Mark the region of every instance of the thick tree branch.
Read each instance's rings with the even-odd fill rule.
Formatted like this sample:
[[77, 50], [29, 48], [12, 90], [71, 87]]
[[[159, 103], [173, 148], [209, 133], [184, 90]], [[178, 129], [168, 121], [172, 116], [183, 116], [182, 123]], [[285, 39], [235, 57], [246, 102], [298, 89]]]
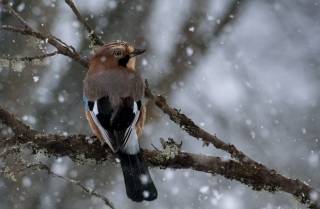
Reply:
[[[312, 195], [320, 195], [315, 189], [297, 179], [293, 180], [279, 174], [275, 170], [270, 170], [263, 166], [257, 167], [251, 163], [239, 162], [232, 160], [222, 160], [221, 158], [184, 152], [175, 152], [173, 156], [169, 151], [149, 150], [143, 150], [143, 159], [152, 166], [163, 168], [186, 169], [190, 169], [215, 175], [220, 175], [231, 180], [236, 180], [249, 186], [255, 190], [265, 190], [271, 192], [281, 191], [289, 193], [296, 197], [302, 203], [307, 204], [312, 208], [320, 208], [318, 200], [311, 199]], [[67, 156], [76, 161], [84, 161], [88, 159], [93, 159], [99, 162], [106, 161], [117, 162], [114, 160], [117, 156], [106, 147], [101, 146], [99, 141], [94, 138], [81, 135], [76, 135], [64, 136], [53, 134], [44, 134], [31, 129], [2, 108], [0, 108], [0, 118], [3, 123], [11, 127], [17, 135], [6, 142], [7, 146], [14, 145], [16, 146], [26, 144], [32, 147], [35, 153], [43, 149], [48, 155], [59, 156]], [[20, 135], [25, 132], [26, 136]]]
[[[241, 163], [231, 160], [224, 161], [217, 157], [212, 157], [188, 153], [184, 152], [180, 152], [173, 157], [167, 153], [159, 151], [144, 150], [143, 155], [146, 161], [155, 166], [174, 168], [190, 168], [194, 170], [205, 172], [213, 174], [218, 174], [232, 180], [237, 180], [257, 190], [263, 189], [271, 192], [278, 191], [282, 191], [290, 193], [298, 198], [301, 203], [308, 203], [316, 209], [315, 203], [310, 198], [311, 193], [318, 193], [308, 185], [298, 180], [292, 180], [264, 167], [258, 167], [250, 163]], [[81, 135], [63, 136], [52, 134], [43, 134], [31, 129], [2, 108], [0, 108], [0, 117], [4, 124], [11, 127], [17, 136], [11, 138], [10, 144], [26, 144], [31, 145], [35, 150], [44, 149], [48, 154], [56, 156], [68, 156], [74, 160], [94, 159], [98, 161], [113, 160], [116, 156], [106, 147], [102, 147], [96, 139], [90, 144], [88, 141], [95, 139]], [[22, 132], [26, 135], [21, 135]]]
[[7, 111], [2, 108], [0, 108], [0, 118], [3, 123], [12, 129], [16, 136], [22, 136], [26, 138], [33, 138], [37, 132], [19, 120], [15, 118], [15, 116], [11, 114]]

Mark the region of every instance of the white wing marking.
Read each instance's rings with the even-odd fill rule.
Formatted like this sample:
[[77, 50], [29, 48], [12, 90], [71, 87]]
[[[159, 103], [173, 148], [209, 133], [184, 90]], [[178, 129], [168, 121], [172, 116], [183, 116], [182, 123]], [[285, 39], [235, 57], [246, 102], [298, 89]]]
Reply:
[[[137, 103], [135, 101], [134, 103], [133, 112], [135, 113], [135, 117], [133, 121], [129, 127], [127, 129], [124, 136], [125, 136], [125, 140], [120, 149], [127, 148], [127, 146], [129, 139], [131, 139], [129, 144], [131, 144], [130, 147], [135, 143], [137, 137], [133, 137], [131, 136], [132, 134], [136, 135], [136, 133], [132, 133], [132, 131], [136, 132], [135, 127], [135, 126], [139, 118], [140, 112], [138, 109]], [[111, 142], [111, 138], [108, 133], [102, 126], [96, 116], [99, 112], [98, 113], [97, 101], [95, 101], [94, 104], [93, 110], [91, 111], [89, 111], [92, 118], [94, 122], [98, 128], [103, 138], [113, 152], [116, 152]]]
[[93, 112], [96, 116], [99, 112], [98, 113], [98, 109], [97, 105], [98, 107], [96, 100], [94, 103]]
[[[102, 127], [100, 123], [96, 117], [96, 114], [98, 114], [98, 110], [97, 107], [96, 102], [94, 103], [94, 107], [93, 111], [89, 111], [92, 118], [94, 122], [98, 128], [103, 138], [108, 145], [114, 153], [115, 151], [115, 150], [112, 145], [111, 142], [111, 138], [106, 130]], [[95, 113], [96, 111], [97, 113]]]
[[[136, 124], [138, 120], [140, 115], [140, 111], [139, 111], [137, 106], [137, 102], [134, 102], [134, 106], [133, 111], [135, 113], [135, 117], [133, 121], [129, 127], [127, 129], [125, 133], [125, 140], [122, 146], [121, 145], [121, 149], [125, 148], [127, 143], [129, 142], [127, 141], [129, 141], [132, 130], [135, 132], [136, 132], [135, 127]], [[133, 133], [135, 134], [137, 133]]]

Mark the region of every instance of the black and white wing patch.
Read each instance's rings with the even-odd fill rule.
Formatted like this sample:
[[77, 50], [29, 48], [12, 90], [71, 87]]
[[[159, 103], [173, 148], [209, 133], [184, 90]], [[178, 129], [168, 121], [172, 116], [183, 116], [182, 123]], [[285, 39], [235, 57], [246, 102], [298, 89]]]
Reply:
[[135, 126], [139, 117], [140, 113], [141, 105], [141, 101], [134, 101], [130, 98], [125, 98], [121, 104], [116, 108], [112, 108], [111, 104], [106, 96], [95, 101], [87, 101], [88, 109], [92, 118], [94, 122], [98, 128], [103, 138], [112, 150], [114, 153], [125, 147], [129, 140], [131, 135], [132, 131], [135, 131]]

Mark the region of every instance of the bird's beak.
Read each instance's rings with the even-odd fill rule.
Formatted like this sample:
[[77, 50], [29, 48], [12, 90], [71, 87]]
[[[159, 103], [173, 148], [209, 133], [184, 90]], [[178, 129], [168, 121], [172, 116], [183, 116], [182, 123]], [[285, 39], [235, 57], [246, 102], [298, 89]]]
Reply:
[[130, 58], [134, 57], [143, 53], [147, 50], [143, 49], [134, 49], [134, 51], [129, 54]]

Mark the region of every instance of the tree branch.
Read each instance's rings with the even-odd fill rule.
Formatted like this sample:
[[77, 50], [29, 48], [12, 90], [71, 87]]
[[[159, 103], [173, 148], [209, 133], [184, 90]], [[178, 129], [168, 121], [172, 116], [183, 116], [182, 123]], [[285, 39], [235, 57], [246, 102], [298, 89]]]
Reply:
[[[312, 199], [312, 194], [320, 196], [319, 192], [299, 180], [293, 180], [279, 174], [275, 170], [270, 170], [263, 165], [251, 159], [235, 147], [234, 145], [225, 143], [215, 135], [212, 135], [199, 127], [188, 117], [176, 109], [169, 106], [166, 101], [162, 96], [154, 96], [147, 85], [146, 92], [146, 96], [152, 99], [157, 106], [185, 131], [192, 136], [199, 139], [201, 138], [204, 142], [213, 144], [216, 148], [221, 149], [231, 154], [232, 157], [238, 159], [240, 162], [232, 160], [222, 160], [217, 157], [212, 157], [184, 152], [179, 152], [173, 156], [169, 155], [164, 151], [157, 151], [143, 150], [143, 157], [151, 166], [159, 166], [162, 168], [189, 168], [198, 171], [214, 174], [219, 174], [230, 180], [236, 180], [245, 184], [251, 187], [255, 190], [264, 190], [272, 192], [281, 191], [289, 193], [296, 197], [302, 203], [308, 204], [310, 208], [320, 208], [319, 200]], [[2, 108], [0, 108], [0, 118], [7, 126], [11, 127], [16, 136], [9, 139], [6, 144], [26, 144], [31, 145], [35, 152], [43, 148], [48, 154], [56, 156], [68, 156], [74, 160], [94, 159], [98, 161], [110, 160], [114, 160], [116, 156], [106, 147], [101, 146], [99, 142], [93, 137], [89, 137], [82, 135], [62, 136], [54, 134], [50, 134], [42, 133], [32, 129], [17, 119], [11, 114]], [[78, 62], [84, 67], [88, 68], [88, 60], [84, 58], [71, 46], [67, 45], [59, 39], [51, 35], [45, 35], [32, 29], [26, 23], [17, 13], [13, 13], [25, 27], [23, 28], [18, 28], [11, 26], [2, 26], [1, 29], [35, 37], [42, 40], [46, 40], [62, 54]]]
[[[189, 32], [190, 25], [186, 23], [183, 30], [187, 37], [187, 43], [178, 44], [173, 55], [170, 62], [175, 64], [175, 68], [170, 70], [170, 72], [162, 77], [157, 83], [156, 86], [158, 89], [167, 90], [163, 88], [169, 88], [173, 83], [183, 79], [187, 73], [193, 70], [192, 65], [188, 64], [188, 60], [192, 60], [192, 57], [185, 56], [184, 57], [180, 55], [185, 53], [185, 46], [191, 46], [195, 50], [195, 54], [198, 52], [197, 58], [204, 56], [208, 52], [211, 42], [216, 41], [221, 37], [227, 26], [232, 25], [237, 18], [242, 9], [246, 6], [247, 0], [232, 0], [227, 7], [223, 13], [223, 14], [218, 17], [219, 23], [215, 25], [210, 36], [206, 38], [202, 38], [198, 35], [203, 35], [203, 33]], [[202, 19], [207, 19], [206, 15], [203, 15]]]
[[10, 113], [2, 108], [0, 106], [0, 118], [3, 123], [12, 129], [16, 136], [21, 137], [29, 138], [33, 138], [38, 132], [32, 129], [28, 126], [19, 120], [15, 118], [15, 116]]
[[247, 3], [247, 0], [233, 0], [233, 2], [229, 4], [224, 15], [222, 15], [219, 19], [219, 23], [215, 29], [213, 33], [214, 37], [216, 38], [220, 36], [224, 30], [226, 26], [232, 24], [236, 17], [239, 13], [241, 8], [243, 8], [244, 4]]
[[43, 40], [47, 42], [56, 48], [59, 52], [60, 53], [78, 61], [79, 63], [85, 67], [87, 67], [87, 60], [81, 57], [79, 53], [71, 46], [68, 45], [64, 42], [58, 38], [50, 34], [46, 35], [37, 31], [30, 26], [24, 19], [24, 18], [19, 15], [10, 5], [6, 4], [6, 2], [0, 2], [0, 4], [4, 5], [6, 9], [8, 9], [9, 13], [16, 17], [23, 26], [25, 28], [17, 28], [12, 26], [4, 25], [0, 29], [5, 30], [35, 37], [41, 40]]
[[249, 162], [253, 164], [261, 166], [261, 164], [257, 163], [235, 147], [234, 145], [225, 143], [219, 138], [215, 135], [212, 135], [206, 131], [202, 129], [197, 125], [188, 117], [179, 110], [171, 107], [167, 104], [166, 99], [162, 96], [155, 96], [150, 89], [146, 79], [146, 86], [145, 93], [146, 97], [150, 98], [164, 113], [168, 115], [170, 119], [181, 127], [185, 131], [190, 135], [206, 143], [209, 143], [213, 145], [218, 149], [224, 150], [230, 154], [233, 158], [237, 159], [241, 162]]
[[[6, 4], [4, 4], [8, 10], [10, 14], [11, 14], [23, 25], [26, 30], [32, 31], [36, 32], [36, 30], [27, 23], [24, 19], [24, 18], [19, 15], [10, 5]], [[52, 35], [50, 35], [51, 37], [59, 42], [63, 45], [67, 47], [71, 47], [69, 48], [73, 49], [73, 47], [69, 46], [64, 42], [56, 37]]]
[[[263, 190], [271, 192], [281, 191], [289, 193], [296, 197], [302, 203], [307, 204], [312, 208], [320, 208], [319, 200], [313, 200], [311, 195], [320, 195], [315, 189], [297, 179], [295, 180], [291, 179], [279, 174], [275, 170], [270, 170], [263, 166], [256, 166], [251, 163], [239, 162], [232, 160], [222, 160], [221, 158], [179, 151], [172, 155], [171, 151], [147, 150], [142, 151], [144, 160], [154, 167], [181, 169], [190, 169], [215, 175], [220, 175], [230, 180], [236, 180], [250, 187], [255, 190]], [[11, 127], [18, 135], [12, 138], [7, 141], [7, 146], [14, 145], [21, 145], [28, 144], [36, 152], [43, 150], [49, 155], [58, 157], [67, 156], [76, 161], [80, 161], [84, 162], [90, 158], [98, 162], [107, 161], [115, 162], [116, 155], [106, 146], [101, 146], [100, 142], [93, 137], [89, 137], [82, 135], [75, 135], [65, 136], [53, 134], [49, 134], [41, 133], [31, 129], [2, 108], [0, 108], [1, 112], [0, 117], [4, 124]], [[19, 135], [23, 132], [27, 135], [25, 136]]]
[[89, 189], [86, 187], [79, 181], [66, 177], [65, 177], [54, 172], [46, 165], [41, 163], [42, 164], [33, 164], [28, 166], [28, 168], [37, 168], [43, 170], [44, 170], [50, 175], [54, 177], [59, 178], [67, 182], [77, 186], [83, 191], [88, 194], [98, 198], [99, 199], [103, 201], [105, 205], [112, 209], [116, 209], [115, 208], [110, 200], [104, 196], [94, 191]]
[[102, 195], [94, 191], [89, 189], [86, 187], [79, 181], [66, 177], [65, 177], [54, 172], [46, 165], [42, 163], [33, 164], [29, 164], [21, 163], [23, 164], [18, 166], [20, 168], [11, 170], [11, 168], [7, 167], [3, 169], [0, 170], [0, 173], [6, 176], [15, 178], [14, 176], [26, 170], [26, 169], [43, 170], [47, 172], [47, 174], [53, 177], [59, 178], [67, 182], [77, 186], [83, 191], [88, 194], [98, 198], [99, 199], [103, 201], [106, 206], [112, 209], [115, 209], [111, 201]]
[[70, 7], [77, 18], [79, 22], [81, 22], [87, 31], [88, 31], [90, 40], [91, 40], [93, 45], [104, 45], [104, 42], [100, 39], [95, 30], [91, 28], [85, 19], [86, 18], [83, 18], [81, 14], [75, 5], [73, 0], [65, 0], [66, 4]]
[[46, 58], [54, 56], [58, 54], [60, 54], [60, 52], [59, 51], [55, 51], [53, 52], [44, 54], [33, 56], [17, 57], [6, 57], [0, 58], [0, 62], [2, 60], [6, 60], [10, 62], [11, 61], [25, 61], [30, 63], [35, 60], [42, 60]]
[[79, 53], [69, 47], [60, 42], [59, 39], [52, 37], [54, 36], [49, 35], [45, 35], [39, 32], [27, 29], [28, 28], [18, 28], [13, 26], [7, 25], [2, 25], [0, 30], [4, 30], [30, 36], [34, 37], [38, 39], [43, 40], [47, 42], [58, 50], [60, 54], [62, 54], [76, 61], [84, 67], [88, 67], [88, 60], [80, 55]]

